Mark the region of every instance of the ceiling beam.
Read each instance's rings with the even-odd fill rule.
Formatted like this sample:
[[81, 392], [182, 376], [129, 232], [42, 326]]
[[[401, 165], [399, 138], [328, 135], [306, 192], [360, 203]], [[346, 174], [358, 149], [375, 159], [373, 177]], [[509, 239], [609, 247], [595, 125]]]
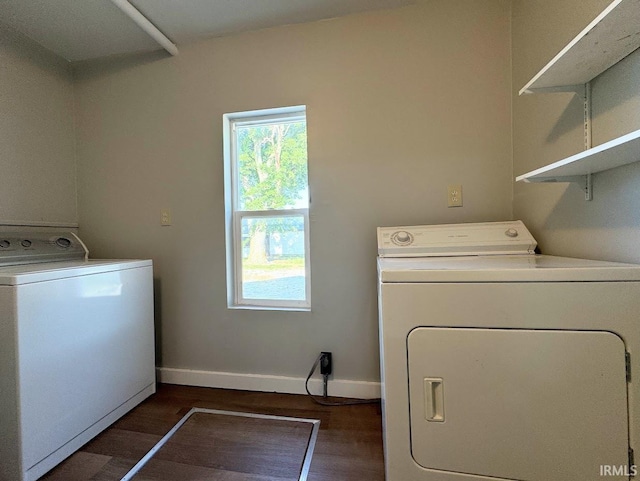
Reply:
[[110, 0], [115, 5], [122, 11], [169, 53], [174, 56], [178, 54], [177, 46], [166, 36], [146, 17], [136, 8], [130, 4], [128, 0]]

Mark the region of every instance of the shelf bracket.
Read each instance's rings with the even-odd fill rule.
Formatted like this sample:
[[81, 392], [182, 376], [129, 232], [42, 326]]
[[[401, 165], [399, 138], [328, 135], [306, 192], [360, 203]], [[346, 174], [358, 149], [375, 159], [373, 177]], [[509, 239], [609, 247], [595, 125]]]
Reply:
[[562, 176], [543, 178], [538, 178], [534, 180], [529, 180], [529, 182], [554, 183], [572, 183], [578, 185], [585, 195], [585, 201], [590, 201], [593, 199], [592, 178], [592, 174], [585, 174], [587, 175]]
[[591, 83], [589, 82], [584, 85], [583, 103], [584, 135], [584, 151], [588, 150], [592, 148], [592, 113], [591, 104], [592, 106], [591, 97]]

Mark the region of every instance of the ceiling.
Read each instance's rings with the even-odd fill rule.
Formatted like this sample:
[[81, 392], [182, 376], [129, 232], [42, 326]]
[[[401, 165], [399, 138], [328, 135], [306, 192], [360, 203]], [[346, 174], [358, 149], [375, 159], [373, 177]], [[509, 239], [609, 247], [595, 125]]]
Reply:
[[[110, 0], [0, 0], [0, 22], [24, 34], [45, 47], [71, 62], [126, 53], [157, 50], [163, 48]], [[343, 16], [359, 12], [400, 7], [414, 3], [418, 0], [129, 0], [129, 2], [177, 46], [207, 37], [222, 36], [240, 32], [283, 25], [307, 22]]]

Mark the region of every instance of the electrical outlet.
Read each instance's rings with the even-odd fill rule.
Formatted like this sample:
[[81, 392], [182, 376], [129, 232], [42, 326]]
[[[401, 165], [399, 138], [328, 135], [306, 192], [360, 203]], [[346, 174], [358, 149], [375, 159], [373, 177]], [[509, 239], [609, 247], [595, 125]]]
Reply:
[[161, 212], [161, 226], [170, 226], [171, 224], [171, 213], [169, 209], [162, 209]]
[[462, 191], [462, 185], [450, 185], [447, 187], [448, 195], [448, 207], [459, 207], [463, 206]]
[[320, 366], [320, 370], [322, 375], [332, 375], [332, 352], [321, 352]]

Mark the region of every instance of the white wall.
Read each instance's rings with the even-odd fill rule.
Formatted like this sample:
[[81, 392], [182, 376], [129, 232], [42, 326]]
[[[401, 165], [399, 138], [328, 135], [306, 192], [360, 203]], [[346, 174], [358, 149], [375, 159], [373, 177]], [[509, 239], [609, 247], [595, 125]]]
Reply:
[[[512, 218], [512, 177], [582, 150], [582, 102], [568, 94], [517, 97], [518, 89], [610, 2], [606, 0], [421, 0], [417, 6], [210, 40], [184, 47], [175, 59], [156, 54], [84, 64], [77, 67], [73, 85], [68, 64], [20, 35], [0, 27], [0, 221], [76, 222], [75, 140], [79, 147], [78, 188], [81, 231], [96, 257], [153, 257], [155, 265], [160, 362], [163, 366], [230, 372], [304, 376], [319, 350], [334, 351], [336, 378], [370, 380], [378, 379], [375, 280], [375, 226], [382, 225], [496, 220]], [[298, 104], [308, 105], [312, 233], [312, 313], [228, 311], [225, 301], [221, 123], [222, 113]], [[574, 186], [539, 184], [514, 186], [513, 215], [526, 221], [545, 253], [639, 262], [640, 206], [640, 163], [595, 175], [593, 202], [585, 202]], [[640, 127], [640, 51], [593, 81], [594, 145]], [[446, 209], [445, 186], [463, 183], [465, 208]], [[159, 227], [160, 208], [172, 209], [174, 226]], [[75, 90], [77, 135], [72, 130]], [[513, 138], [510, 111], [513, 105]]]
[[[518, 175], [579, 152], [583, 150], [582, 101], [571, 93], [517, 96], [518, 90], [563, 47], [609, 4], [610, 0], [516, 0], [513, 4], [513, 70], [514, 172]], [[640, 262], [640, 188], [640, 164], [634, 164], [594, 175], [593, 180], [593, 201], [586, 202], [578, 187], [565, 184], [517, 184], [514, 188], [514, 215], [525, 222], [539, 242], [543, 253], [617, 261]], [[593, 141], [594, 146], [640, 128], [640, 49], [592, 81]]]
[[0, 24], [0, 225], [24, 221], [43, 224], [72, 224], [77, 221], [76, 204], [76, 179], [72, 73], [68, 63], [20, 34]]
[[[506, 0], [421, 0], [418, 6], [259, 31], [183, 46], [175, 59], [158, 54], [83, 64], [75, 72], [76, 87], [80, 233], [98, 257], [153, 257], [155, 266], [160, 364], [166, 367], [304, 377], [320, 349], [334, 352], [335, 378], [377, 381], [379, 376], [376, 292], [376, 226], [485, 221], [511, 219], [511, 121], [510, 2]], [[311, 207], [312, 312], [230, 310], [226, 308], [222, 144], [222, 115], [227, 112], [307, 104]], [[453, 209], [446, 208], [446, 185], [463, 183], [465, 207]], [[160, 227], [160, 209], [172, 210], [173, 226]]]

